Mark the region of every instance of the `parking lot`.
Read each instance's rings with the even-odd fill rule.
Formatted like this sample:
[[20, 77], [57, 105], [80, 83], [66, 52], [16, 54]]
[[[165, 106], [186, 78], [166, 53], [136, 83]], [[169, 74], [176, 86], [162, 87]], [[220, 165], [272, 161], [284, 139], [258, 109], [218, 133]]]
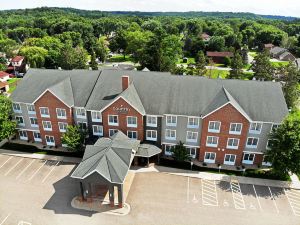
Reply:
[[88, 224], [265, 224], [274, 224], [287, 225], [300, 224], [300, 191], [273, 187], [242, 184], [235, 180], [229, 182], [200, 179], [154, 172], [142, 173], [136, 173], [127, 200], [131, 207], [131, 211], [129, 215], [122, 217], [99, 213], [73, 209], [70, 204], [71, 199], [79, 193], [79, 186], [76, 180], [69, 177], [77, 164], [67, 163], [56, 160], [44, 160], [18, 157], [0, 154], [0, 225], [19, 225]]

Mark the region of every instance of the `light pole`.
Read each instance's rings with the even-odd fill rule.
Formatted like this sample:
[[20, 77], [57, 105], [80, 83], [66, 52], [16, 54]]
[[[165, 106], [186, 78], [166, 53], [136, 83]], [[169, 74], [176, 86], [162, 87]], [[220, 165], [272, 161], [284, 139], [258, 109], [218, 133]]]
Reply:
[[219, 172], [220, 174], [221, 165], [218, 166]]
[[193, 162], [191, 161], [190, 163], [191, 167], [191, 172], [192, 170]]

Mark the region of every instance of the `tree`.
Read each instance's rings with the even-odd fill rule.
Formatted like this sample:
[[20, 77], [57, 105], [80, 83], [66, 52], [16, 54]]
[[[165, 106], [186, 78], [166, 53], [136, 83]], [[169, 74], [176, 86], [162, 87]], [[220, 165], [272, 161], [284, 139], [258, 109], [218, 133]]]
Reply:
[[127, 44], [126, 33], [124, 30], [119, 30], [110, 42], [109, 47], [110, 48], [112, 52], [118, 52], [123, 54], [125, 60], [126, 55], [126, 51], [128, 43]]
[[99, 61], [105, 62], [106, 59], [109, 52], [110, 51], [108, 47], [109, 43], [107, 40], [108, 39], [104, 36], [102, 36], [97, 40], [96, 45], [94, 50], [95, 50], [96, 57], [97, 57], [101, 60]]
[[67, 148], [71, 151], [81, 151], [83, 146], [85, 135], [85, 133], [84, 132], [80, 130], [79, 126], [73, 126], [71, 125], [67, 127], [67, 131], [63, 134], [62, 139], [62, 143], [67, 145]]
[[98, 70], [98, 65], [96, 61], [96, 57], [94, 51], [91, 56], [91, 61], [90, 65], [93, 71], [94, 70]]
[[203, 76], [205, 75], [207, 71], [206, 66], [206, 58], [203, 52], [204, 51], [200, 51], [197, 53], [197, 57], [195, 58], [196, 64], [195, 71], [195, 75]]
[[74, 48], [70, 45], [66, 45], [61, 49], [60, 56], [58, 61], [58, 65], [63, 69], [69, 70], [76, 69], [84, 69], [88, 66], [86, 65], [88, 56], [87, 51], [83, 48], [78, 46], [75, 48]]
[[190, 157], [186, 149], [186, 148], [181, 141], [171, 150], [173, 158], [178, 161], [186, 161], [190, 159]]
[[47, 57], [48, 52], [47, 50], [41, 47], [32, 46], [34, 47], [32, 47], [26, 46], [21, 48], [19, 53], [24, 56], [25, 56], [27, 63], [31, 65], [29, 66], [35, 68], [40, 68], [44, 66], [46, 55]]
[[258, 79], [267, 80], [271, 80], [273, 79], [274, 69], [270, 61], [270, 59], [269, 54], [265, 51], [263, 52], [258, 54], [254, 59], [254, 63], [252, 67], [252, 68], [254, 72], [254, 76]]
[[237, 50], [234, 54], [234, 55], [231, 62], [231, 68], [229, 76], [230, 80], [231, 79], [235, 78], [236, 79], [240, 77], [243, 73], [243, 61], [241, 56]]
[[7, 139], [15, 133], [16, 129], [16, 122], [11, 120], [12, 116], [12, 103], [10, 99], [2, 95], [0, 95], [0, 140]]
[[270, 148], [267, 152], [267, 160], [270, 161], [275, 172], [283, 176], [287, 176], [289, 171], [290, 172], [298, 174], [300, 173], [300, 137], [299, 133], [300, 127], [300, 111], [296, 111], [291, 113], [276, 130], [277, 131], [272, 132], [270, 137], [272, 141], [269, 147]]
[[225, 39], [223, 37], [219, 36], [213, 36], [209, 41], [208, 46], [208, 50], [213, 51], [223, 51], [225, 46]]

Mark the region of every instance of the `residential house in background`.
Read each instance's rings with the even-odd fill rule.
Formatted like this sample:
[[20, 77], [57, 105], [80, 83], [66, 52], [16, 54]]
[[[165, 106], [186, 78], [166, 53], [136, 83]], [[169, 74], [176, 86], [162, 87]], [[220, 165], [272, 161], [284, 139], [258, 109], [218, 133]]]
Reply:
[[231, 58], [233, 57], [233, 53], [231, 52], [212, 52], [208, 51], [206, 54], [208, 58], [209, 58], [215, 63], [224, 63], [226, 57]]
[[211, 36], [206, 33], [203, 33], [202, 32], [201, 37], [204, 42], [209, 42], [211, 38]]
[[0, 94], [7, 93], [9, 90], [9, 84], [5, 81], [0, 81]]
[[0, 81], [3, 82], [4, 82], [10, 79], [10, 74], [7, 73], [3, 71], [0, 71]]
[[269, 51], [275, 46], [271, 43], [267, 43], [269, 44], [264, 44], [264, 49]]
[[107, 69], [102, 71], [74, 70], [70, 71], [54, 70], [30, 69], [11, 96], [13, 103], [14, 116], [18, 123], [18, 139], [38, 142], [50, 146], [62, 146], [61, 138], [68, 125], [77, 124], [82, 129], [87, 129], [90, 142], [94, 143], [100, 137], [112, 137], [116, 132], [121, 131], [132, 139], [136, 139], [143, 143], [155, 145], [163, 150], [163, 156], [169, 158], [172, 154], [172, 148], [181, 141], [196, 164], [200, 162], [240, 166], [244, 164], [250, 164], [259, 165], [264, 164], [264, 154], [268, 146], [269, 133], [278, 127], [288, 112], [280, 83], [271, 82], [213, 79], [202, 77], [171, 75], [171, 73], [112, 70]]
[[8, 73], [11, 73], [17, 76], [19, 76], [21, 74], [26, 73], [27, 69], [28, 71], [28, 66], [26, 64], [23, 56], [14, 56], [16, 57], [12, 58], [8, 67], [7, 70]]
[[275, 46], [276, 47], [271, 48], [270, 53], [271, 57], [275, 58], [282, 61], [289, 61], [294, 62], [296, 59], [287, 49]]

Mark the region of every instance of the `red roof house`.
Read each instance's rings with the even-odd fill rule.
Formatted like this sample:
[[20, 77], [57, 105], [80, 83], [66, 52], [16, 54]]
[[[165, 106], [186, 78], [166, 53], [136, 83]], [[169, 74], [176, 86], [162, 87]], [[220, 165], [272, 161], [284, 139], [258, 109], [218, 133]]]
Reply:
[[227, 57], [229, 58], [233, 57], [233, 53], [231, 52], [209, 52], [209, 51], [206, 53], [207, 57], [211, 58], [214, 61], [212, 62], [219, 63], [224, 63], [224, 59]]
[[7, 81], [10, 77], [10, 74], [7, 73], [3, 71], [0, 71], [0, 81], [5, 82], [3, 81]]
[[202, 33], [201, 36], [201, 38], [205, 41], [209, 41], [211, 37], [211, 36], [206, 33]]

